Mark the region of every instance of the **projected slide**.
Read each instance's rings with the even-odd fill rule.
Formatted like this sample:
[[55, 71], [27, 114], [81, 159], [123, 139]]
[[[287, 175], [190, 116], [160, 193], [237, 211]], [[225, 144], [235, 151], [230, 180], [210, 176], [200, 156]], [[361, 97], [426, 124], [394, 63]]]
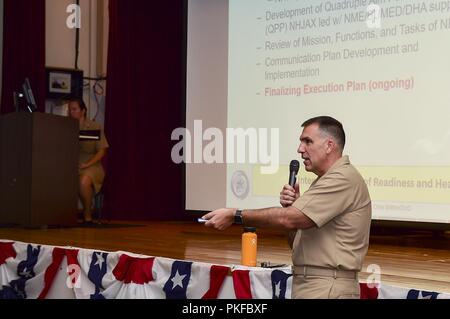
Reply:
[[[331, 115], [343, 123], [348, 139], [345, 153], [364, 176], [373, 201], [373, 218], [379, 219], [450, 223], [450, 1], [320, 1], [230, 0], [228, 10], [228, 112], [227, 127], [264, 130], [269, 138], [278, 135], [279, 149], [277, 153], [269, 142], [262, 153], [260, 144], [256, 162], [227, 163], [226, 205], [230, 207], [251, 208], [279, 205], [278, 196], [283, 185], [287, 183], [289, 161], [300, 157], [297, 151], [302, 123], [309, 118], [320, 115]], [[299, 175], [301, 191], [305, 191], [316, 176], [306, 173], [302, 166]], [[277, 160], [280, 165], [279, 170], [266, 175], [262, 169]]]

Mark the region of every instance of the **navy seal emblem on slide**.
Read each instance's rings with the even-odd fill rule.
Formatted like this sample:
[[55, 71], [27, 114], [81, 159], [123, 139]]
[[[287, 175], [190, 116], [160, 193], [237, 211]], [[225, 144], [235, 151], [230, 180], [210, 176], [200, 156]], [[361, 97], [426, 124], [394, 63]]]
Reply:
[[245, 172], [241, 171], [236, 171], [233, 175], [231, 179], [231, 189], [234, 195], [238, 198], [242, 200], [246, 198], [248, 196], [249, 192], [249, 180]]

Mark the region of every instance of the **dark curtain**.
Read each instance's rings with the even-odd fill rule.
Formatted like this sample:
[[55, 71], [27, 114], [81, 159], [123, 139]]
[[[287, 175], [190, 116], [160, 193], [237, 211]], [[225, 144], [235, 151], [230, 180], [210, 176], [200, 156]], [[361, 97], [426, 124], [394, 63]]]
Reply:
[[39, 111], [45, 111], [45, 0], [4, 0], [4, 21], [3, 44], [3, 68], [2, 89], [1, 106], [0, 111], [2, 114], [14, 111], [13, 98], [13, 91], [20, 91], [25, 78], [29, 78]]
[[171, 149], [174, 144], [171, 140], [171, 133], [175, 128], [184, 126], [183, 93], [184, 89], [183, 36], [183, 1], [110, 0], [109, 5], [110, 22], [105, 130], [110, 146], [108, 154], [105, 184], [105, 213], [110, 219], [129, 220], [182, 220], [186, 218], [183, 205], [183, 171], [181, 166], [173, 164], [171, 158]]

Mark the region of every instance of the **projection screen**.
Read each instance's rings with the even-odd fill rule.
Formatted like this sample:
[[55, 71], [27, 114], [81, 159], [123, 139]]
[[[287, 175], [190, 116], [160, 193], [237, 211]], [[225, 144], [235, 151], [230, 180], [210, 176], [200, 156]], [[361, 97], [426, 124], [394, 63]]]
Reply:
[[[374, 219], [442, 223], [450, 223], [450, 40], [450, 1], [332, 1], [188, 0], [187, 74], [187, 130], [189, 134], [185, 136], [186, 188], [186, 209], [205, 211], [223, 207], [258, 208], [279, 205], [279, 192], [288, 181], [288, 164], [293, 159], [302, 160], [297, 152], [302, 122], [314, 116], [329, 115], [341, 121], [347, 134], [346, 154], [365, 178], [372, 198]], [[298, 178], [303, 193], [315, 177], [301, 167]], [[239, 140], [238, 133], [244, 134], [245, 140]]]

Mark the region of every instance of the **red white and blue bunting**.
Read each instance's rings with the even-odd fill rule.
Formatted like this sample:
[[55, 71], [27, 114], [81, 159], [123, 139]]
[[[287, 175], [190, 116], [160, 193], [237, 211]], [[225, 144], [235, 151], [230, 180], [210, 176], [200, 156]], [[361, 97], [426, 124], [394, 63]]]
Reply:
[[[180, 299], [289, 299], [291, 295], [292, 276], [290, 267], [273, 269], [218, 265], [139, 255], [126, 252], [108, 252], [68, 247], [57, 247], [0, 240], [0, 299]], [[361, 299], [450, 299], [450, 294], [397, 287], [380, 284], [379, 287], [369, 288], [365, 283], [361, 283]]]

